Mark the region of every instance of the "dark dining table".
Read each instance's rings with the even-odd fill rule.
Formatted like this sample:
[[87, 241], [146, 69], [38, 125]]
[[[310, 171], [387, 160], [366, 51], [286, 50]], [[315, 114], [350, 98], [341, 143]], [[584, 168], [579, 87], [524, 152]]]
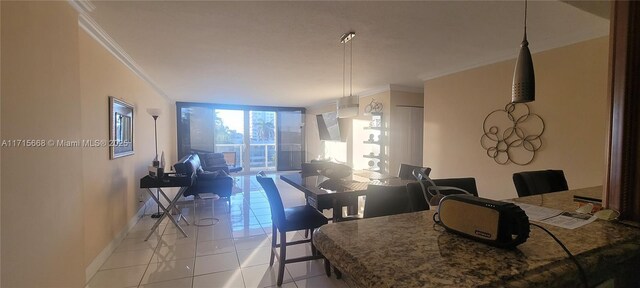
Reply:
[[368, 178], [366, 173], [355, 173], [348, 177], [337, 179], [333, 179], [320, 175], [308, 175], [301, 173], [285, 174], [280, 176], [280, 179], [304, 193], [308, 205], [313, 207], [320, 211], [327, 209], [333, 209], [333, 222], [339, 222], [342, 218], [342, 207], [352, 205], [357, 197], [366, 195], [368, 185], [392, 186], [406, 186], [408, 183], [415, 182], [415, 180], [404, 180], [394, 177], [384, 179], [372, 180]]

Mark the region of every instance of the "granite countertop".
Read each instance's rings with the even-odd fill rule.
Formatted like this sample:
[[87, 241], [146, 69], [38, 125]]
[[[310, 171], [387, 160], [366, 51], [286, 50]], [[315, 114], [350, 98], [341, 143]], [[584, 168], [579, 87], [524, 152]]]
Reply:
[[[539, 228], [532, 226], [529, 240], [512, 250], [496, 248], [449, 233], [432, 221], [433, 211], [419, 212], [329, 224], [318, 229], [314, 235], [314, 244], [337, 268], [347, 275], [359, 287], [539, 287], [575, 287], [580, 285], [580, 279], [575, 264], [569, 260], [562, 248], [547, 234]], [[625, 268], [640, 264], [640, 229], [602, 220], [598, 220], [585, 226], [571, 230], [542, 224], [558, 237], [576, 257], [585, 270], [591, 286], [611, 278]], [[571, 211], [577, 207], [572, 198], [575, 192], [593, 192], [602, 186], [519, 198], [515, 201]]]

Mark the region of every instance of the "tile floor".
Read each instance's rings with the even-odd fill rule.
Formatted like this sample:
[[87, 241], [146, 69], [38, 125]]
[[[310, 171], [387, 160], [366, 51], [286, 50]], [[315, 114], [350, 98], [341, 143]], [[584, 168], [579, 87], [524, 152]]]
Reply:
[[[200, 219], [199, 224], [211, 224], [211, 220], [206, 220], [212, 216], [220, 220], [216, 225], [203, 227], [187, 226], [179, 222], [189, 237], [182, 236], [167, 218], [148, 241], [143, 241], [155, 220], [146, 215], [131, 229], [125, 238], [89, 282], [87, 287], [107, 287], [111, 288], [126, 287], [169, 287], [173, 288], [218, 287], [248, 288], [276, 286], [277, 263], [272, 267], [268, 266], [270, 252], [271, 230], [271, 218], [268, 201], [264, 192], [253, 176], [236, 176], [236, 186], [242, 191], [233, 195], [230, 212], [226, 207], [226, 203], [222, 200], [205, 199], [197, 200], [194, 208], [193, 201], [184, 201], [179, 207], [192, 225], [194, 217]], [[286, 264], [283, 288], [322, 287], [348, 287], [345, 281], [336, 279], [334, 275], [330, 278], [325, 275], [322, 260]], [[271, 174], [279, 188], [285, 207], [305, 204], [303, 193], [278, 179], [279, 175]], [[295, 245], [286, 251], [289, 257], [297, 257], [312, 254], [309, 245]], [[302, 231], [288, 233], [291, 240], [304, 237]], [[148, 209], [146, 213], [151, 214], [156, 211], [154, 207]]]

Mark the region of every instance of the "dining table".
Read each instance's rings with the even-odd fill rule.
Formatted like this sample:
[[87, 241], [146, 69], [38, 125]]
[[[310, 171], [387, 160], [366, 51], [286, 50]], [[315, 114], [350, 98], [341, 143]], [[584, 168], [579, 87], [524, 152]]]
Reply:
[[339, 222], [343, 219], [342, 212], [342, 207], [356, 205], [358, 196], [367, 196], [367, 188], [369, 185], [388, 186], [404, 186], [417, 180], [406, 180], [377, 173], [369, 173], [365, 171], [356, 171], [349, 176], [341, 178], [330, 178], [317, 173], [313, 173], [309, 174], [300, 172], [280, 175], [280, 179], [289, 184], [300, 191], [305, 194], [307, 204], [315, 208], [321, 212], [326, 209], [332, 209], [332, 217], [333, 222]]

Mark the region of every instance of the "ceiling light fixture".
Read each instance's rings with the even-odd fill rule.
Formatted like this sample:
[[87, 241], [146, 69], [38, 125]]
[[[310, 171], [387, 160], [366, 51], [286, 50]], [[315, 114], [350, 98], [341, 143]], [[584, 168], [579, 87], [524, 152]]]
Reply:
[[343, 97], [337, 100], [337, 118], [346, 118], [358, 116], [359, 112], [359, 97], [352, 94], [353, 57], [353, 42], [351, 42], [350, 47], [350, 87], [349, 96], [346, 96], [345, 92], [346, 88], [346, 47], [347, 43], [355, 37], [355, 32], [349, 32], [341, 36], [340, 40], [343, 45]]
[[520, 48], [519, 56], [518, 56], [514, 73], [512, 85], [512, 103], [520, 103], [531, 102], [535, 100], [535, 79], [533, 63], [530, 51], [528, 45], [526, 30], [527, 16], [527, 0], [525, 0], [524, 19], [524, 36]]

